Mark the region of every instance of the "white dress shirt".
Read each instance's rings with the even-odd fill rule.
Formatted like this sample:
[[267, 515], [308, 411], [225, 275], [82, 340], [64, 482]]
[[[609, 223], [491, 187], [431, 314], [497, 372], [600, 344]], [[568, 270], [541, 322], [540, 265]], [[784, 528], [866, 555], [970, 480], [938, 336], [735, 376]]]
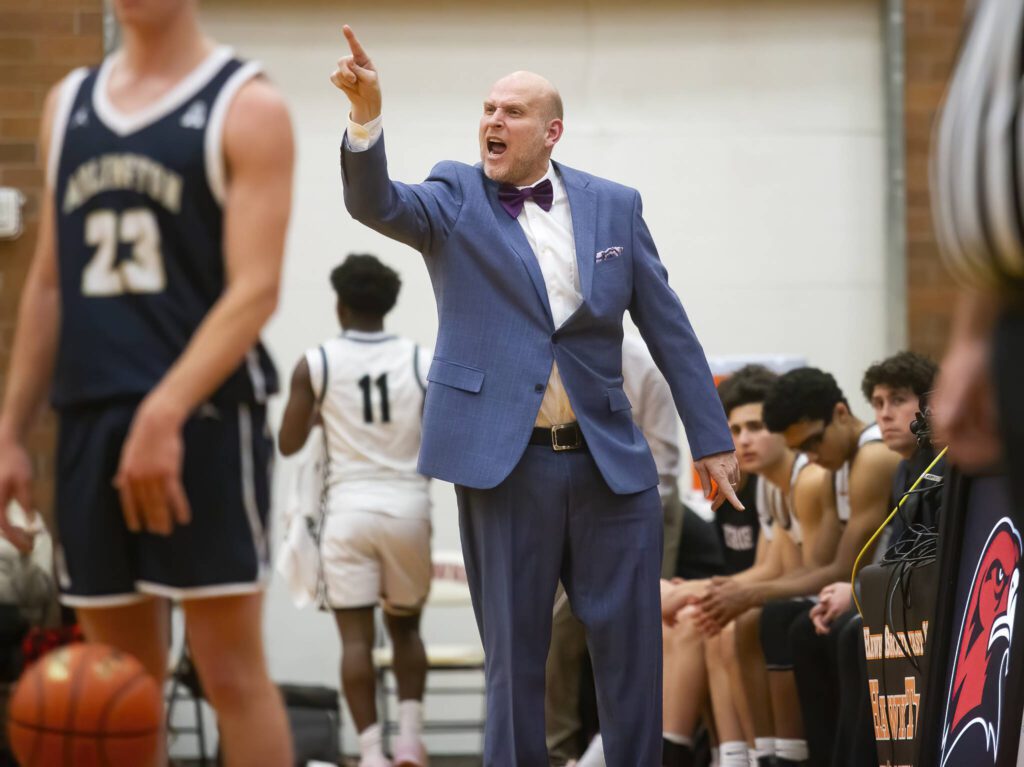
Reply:
[[664, 498], [676, 489], [680, 471], [680, 458], [679, 423], [677, 412], [668, 382], [660, 372], [643, 340], [631, 334], [625, 334], [623, 340], [623, 388], [632, 405], [633, 417], [650, 446], [659, 473], [659, 494]]
[[[527, 200], [517, 219], [538, 262], [544, 279], [555, 327], [560, 327], [578, 308], [582, 302], [569, 201], [563, 183], [550, 162], [547, 172], [538, 182], [550, 178], [553, 188], [553, 201], [551, 210], [545, 213], [532, 198]], [[553, 363], [546, 390], [534, 426], [545, 427], [575, 421], [575, 415], [557, 367], [557, 363]], [[364, 151], [375, 144], [382, 132], [382, 117], [378, 117], [363, 126], [348, 120], [347, 147], [354, 152]]]

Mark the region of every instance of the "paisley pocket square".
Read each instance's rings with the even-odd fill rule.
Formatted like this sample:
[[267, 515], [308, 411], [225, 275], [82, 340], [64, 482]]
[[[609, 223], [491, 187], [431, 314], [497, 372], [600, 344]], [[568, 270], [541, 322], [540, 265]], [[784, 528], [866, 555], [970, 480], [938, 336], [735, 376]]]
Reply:
[[623, 246], [614, 246], [595, 253], [595, 262], [598, 263], [610, 260], [618, 257], [623, 253]]

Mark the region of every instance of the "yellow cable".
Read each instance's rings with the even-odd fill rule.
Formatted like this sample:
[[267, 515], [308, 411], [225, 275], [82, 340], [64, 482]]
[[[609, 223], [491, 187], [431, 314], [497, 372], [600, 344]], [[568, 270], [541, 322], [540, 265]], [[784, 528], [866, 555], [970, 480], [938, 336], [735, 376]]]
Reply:
[[947, 452], [948, 446], [942, 450], [903, 496], [893, 510], [871, 537], [859, 553], [854, 563], [851, 576], [852, 598], [859, 614], [863, 619], [863, 612], [857, 596], [855, 581], [860, 561], [864, 555], [873, 544], [885, 528], [889, 524], [912, 493]]

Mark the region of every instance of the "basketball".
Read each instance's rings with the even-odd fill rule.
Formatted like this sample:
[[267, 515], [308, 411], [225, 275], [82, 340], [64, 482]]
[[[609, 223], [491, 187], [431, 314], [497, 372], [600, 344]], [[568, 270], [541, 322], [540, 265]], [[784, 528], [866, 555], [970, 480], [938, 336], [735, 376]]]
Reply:
[[10, 702], [8, 724], [11, 747], [22, 767], [50, 767], [61, 765], [80, 767], [140, 767], [147, 764], [155, 752], [161, 732], [162, 708], [160, 691], [156, 683], [135, 658], [108, 646], [97, 644], [75, 644], [51, 652], [27, 669], [18, 682]]

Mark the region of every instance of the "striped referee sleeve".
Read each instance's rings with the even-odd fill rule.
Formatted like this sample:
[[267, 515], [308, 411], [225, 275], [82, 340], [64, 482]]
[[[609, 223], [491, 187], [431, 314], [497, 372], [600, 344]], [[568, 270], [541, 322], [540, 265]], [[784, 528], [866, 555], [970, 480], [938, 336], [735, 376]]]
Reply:
[[931, 164], [932, 207], [936, 231], [944, 260], [955, 277], [962, 282], [983, 287], [1024, 285], [1024, 178], [1024, 156], [1021, 111], [1024, 83], [1024, 4], [1018, 0], [982, 0], [974, 6], [961, 47], [958, 61], [933, 132]]

